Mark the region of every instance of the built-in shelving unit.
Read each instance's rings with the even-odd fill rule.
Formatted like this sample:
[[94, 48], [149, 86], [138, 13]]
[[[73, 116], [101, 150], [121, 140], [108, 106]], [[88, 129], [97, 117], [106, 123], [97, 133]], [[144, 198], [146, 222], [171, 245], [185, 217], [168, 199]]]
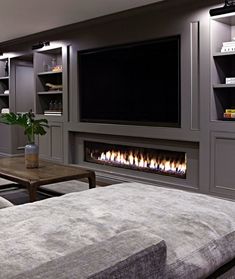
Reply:
[[66, 120], [68, 96], [67, 84], [68, 72], [68, 47], [64, 45], [60, 45], [55, 47], [51, 45], [50, 47], [41, 49], [34, 52], [34, 66], [35, 88], [35, 108], [36, 116], [40, 118], [46, 118], [48, 121], [48, 125], [47, 134], [38, 138], [40, 157], [49, 160], [63, 162], [64, 158], [63, 149], [63, 124]]
[[35, 53], [35, 66], [36, 88], [36, 113], [45, 115], [50, 117], [50, 111], [52, 116], [56, 115], [61, 117], [63, 113], [63, 76], [62, 47], [58, 47], [60, 48], [51, 49]]
[[219, 194], [233, 196], [234, 198], [234, 182], [235, 176], [234, 169], [232, 164], [234, 156], [233, 152], [235, 144], [235, 120], [234, 116], [235, 106], [235, 84], [233, 78], [235, 78], [235, 52], [233, 51], [235, 44], [235, 16], [231, 14], [226, 14], [224, 15], [216, 16], [210, 18], [211, 43], [210, 47], [211, 53], [211, 78], [210, 113], [210, 121], [209, 125], [210, 133], [210, 186], [210, 192], [214, 194]]
[[0, 60], [0, 114], [2, 111], [2, 109], [9, 109], [9, 59], [7, 58]]
[[224, 118], [224, 113], [226, 109], [235, 109], [235, 84], [226, 84], [226, 78], [235, 77], [235, 51], [227, 52], [220, 52], [224, 42], [228, 42], [232, 41], [235, 36], [235, 17], [226, 15], [224, 17], [216, 16], [211, 18], [211, 50], [212, 56], [211, 79], [212, 86], [211, 103], [211, 121], [230, 121]]

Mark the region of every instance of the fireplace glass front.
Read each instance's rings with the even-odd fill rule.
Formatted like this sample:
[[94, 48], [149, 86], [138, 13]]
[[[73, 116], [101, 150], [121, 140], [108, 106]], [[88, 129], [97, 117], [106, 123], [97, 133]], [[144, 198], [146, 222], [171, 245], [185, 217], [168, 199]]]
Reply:
[[84, 157], [86, 162], [93, 163], [115, 167], [119, 167], [133, 170], [159, 174], [162, 175], [166, 175], [186, 179], [187, 163], [187, 156], [185, 152], [174, 151], [141, 147], [121, 145], [98, 142], [88, 141], [84, 141]]

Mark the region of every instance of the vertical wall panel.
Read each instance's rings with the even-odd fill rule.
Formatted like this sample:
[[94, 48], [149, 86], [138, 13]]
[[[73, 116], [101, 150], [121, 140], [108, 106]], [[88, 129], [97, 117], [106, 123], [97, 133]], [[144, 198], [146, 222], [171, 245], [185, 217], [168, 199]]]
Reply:
[[16, 75], [15, 79], [16, 85], [15, 83], [15, 88], [16, 108], [16, 112], [28, 112], [31, 108], [33, 111], [34, 105], [34, 77], [33, 66], [20, 65], [16, 65], [16, 70], [15, 75]]
[[50, 132], [51, 134], [50, 129], [49, 127], [48, 129], [45, 130], [47, 130], [47, 134], [42, 136], [39, 136], [39, 153], [40, 157], [46, 159], [50, 158], [51, 154], [50, 148], [51, 144], [51, 142], [50, 137], [51, 139]]
[[56, 124], [54, 123], [51, 127], [51, 156], [53, 160], [59, 161], [63, 161], [63, 130], [61, 125], [59, 124], [61, 123]]
[[2, 155], [11, 153], [11, 149], [12, 141], [11, 136], [12, 126], [8, 125], [7, 125], [0, 123], [0, 154]]
[[199, 122], [199, 92], [199, 23], [198, 21], [196, 22], [191, 22], [190, 25], [190, 32], [191, 52], [191, 129], [195, 130], [199, 130], [200, 127]]

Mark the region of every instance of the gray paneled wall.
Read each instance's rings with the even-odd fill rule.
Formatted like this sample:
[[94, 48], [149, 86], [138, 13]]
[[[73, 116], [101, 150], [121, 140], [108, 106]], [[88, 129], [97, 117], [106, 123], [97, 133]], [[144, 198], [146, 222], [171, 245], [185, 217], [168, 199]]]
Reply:
[[[222, 179], [223, 171], [220, 165], [220, 159], [224, 159], [222, 154], [228, 154], [231, 161], [234, 147], [233, 138], [230, 134], [234, 131], [234, 125], [230, 123], [218, 123], [214, 121], [216, 117], [216, 109], [215, 98], [211, 91], [211, 80], [216, 78], [217, 72], [211, 55], [219, 41], [224, 40], [220, 35], [222, 26], [218, 24], [219, 28], [212, 24], [209, 15], [209, 9], [220, 1], [203, 1], [182, 1], [182, 5], [173, 1], [164, 2], [139, 9], [97, 19], [33, 36], [10, 46], [5, 46], [5, 51], [32, 52], [31, 46], [42, 38], [51, 42], [58, 40], [68, 47], [70, 54], [63, 57], [66, 68], [64, 78], [67, 87], [66, 92], [63, 96], [64, 108], [64, 115], [61, 121], [57, 120], [55, 127], [53, 123], [47, 136], [40, 140], [41, 146], [41, 154], [52, 159], [68, 162], [74, 161], [82, 165], [81, 154], [73, 151], [80, 148], [82, 139], [88, 134], [93, 138], [101, 136], [106, 140], [117, 137], [123, 142], [128, 142], [136, 140], [140, 143], [146, 140], [157, 143], [158, 140], [165, 141], [171, 141], [172, 146], [180, 142], [192, 145], [196, 155], [191, 171], [195, 179], [193, 183], [187, 180], [188, 188], [194, 188], [201, 192], [222, 195], [226, 197], [235, 197], [232, 184], [233, 176], [231, 167], [226, 168], [226, 179]], [[79, 118], [79, 108], [78, 51], [88, 49], [158, 38], [173, 35], [181, 35], [181, 128], [173, 128], [87, 123], [80, 123]], [[123, 179], [129, 179], [127, 175], [118, 170], [112, 171], [117, 175], [122, 175]], [[214, 133], [224, 133], [223, 140], [215, 138]], [[178, 182], [165, 181], [168, 186], [176, 187]], [[103, 175], [110, 176], [110, 170], [102, 170]], [[218, 35], [211, 37], [211, 33], [215, 33]], [[50, 136], [52, 131], [55, 136]], [[79, 144], [78, 148], [73, 145]]]

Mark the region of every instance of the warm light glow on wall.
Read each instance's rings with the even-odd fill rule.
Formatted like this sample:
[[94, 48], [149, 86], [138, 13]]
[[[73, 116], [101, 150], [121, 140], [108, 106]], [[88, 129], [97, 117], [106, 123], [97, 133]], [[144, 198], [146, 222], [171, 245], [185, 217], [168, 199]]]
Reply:
[[19, 56], [19, 53], [10, 52], [6, 52], [6, 54], [4, 51], [3, 55], [0, 56], [0, 61], [2, 59], [11, 58]]

